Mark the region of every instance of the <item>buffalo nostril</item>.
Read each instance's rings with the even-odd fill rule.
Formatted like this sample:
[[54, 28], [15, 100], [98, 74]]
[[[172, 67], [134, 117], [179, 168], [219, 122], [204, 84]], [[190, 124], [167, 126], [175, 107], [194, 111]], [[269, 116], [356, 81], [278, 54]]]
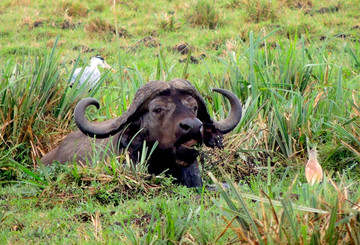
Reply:
[[199, 119], [195, 118], [194, 119], [190, 118], [184, 120], [179, 123], [179, 127], [180, 131], [184, 134], [193, 133], [198, 133], [201, 131], [202, 123]]
[[180, 123], [180, 128], [186, 133], [190, 131], [193, 126], [191, 126], [185, 123]]

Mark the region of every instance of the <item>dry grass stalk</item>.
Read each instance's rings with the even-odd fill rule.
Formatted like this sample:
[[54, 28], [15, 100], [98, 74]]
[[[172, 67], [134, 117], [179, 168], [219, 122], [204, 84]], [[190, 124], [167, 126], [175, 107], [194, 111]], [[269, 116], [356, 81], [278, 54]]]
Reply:
[[96, 211], [95, 214], [95, 216], [91, 215], [91, 219], [94, 229], [93, 233], [97, 241], [101, 241], [102, 239], [102, 228], [101, 224], [99, 211]]
[[216, 240], [216, 241], [221, 238], [221, 237], [226, 231], [229, 227], [237, 234], [239, 241], [244, 242], [245, 242], [249, 243], [251, 238], [250, 237], [247, 230], [244, 232], [240, 226], [238, 227], [233, 226], [233, 221], [238, 217], [236, 216], [230, 221], [227, 220], [226, 217], [222, 216], [223, 220], [227, 223], [226, 227], [222, 233], [220, 234]]

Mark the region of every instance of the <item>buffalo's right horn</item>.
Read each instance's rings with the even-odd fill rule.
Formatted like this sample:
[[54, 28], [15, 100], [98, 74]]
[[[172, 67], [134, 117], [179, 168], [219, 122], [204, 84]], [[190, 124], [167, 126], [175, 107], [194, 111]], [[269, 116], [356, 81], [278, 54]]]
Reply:
[[115, 126], [112, 121], [109, 121], [109, 125], [104, 125], [104, 123], [100, 124], [93, 124], [88, 121], [85, 116], [85, 111], [88, 106], [92, 105], [96, 106], [97, 109], [99, 109], [99, 103], [96, 99], [90, 98], [85, 98], [79, 102], [76, 106], [74, 112], [74, 118], [77, 125], [80, 130], [85, 134], [91, 137], [104, 138], [108, 137], [111, 135], [113, 135], [119, 131], [119, 127]]
[[137, 116], [137, 113], [141, 114], [141, 106], [149, 100], [150, 100], [155, 96], [166, 89], [170, 89], [169, 83], [161, 81], [150, 81], [139, 88], [135, 95], [134, 99], [132, 103], [126, 111], [119, 117], [115, 119], [108, 120], [100, 123], [91, 123], [86, 119], [85, 115], [85, 111], [88, 106], [94, 105], [99, 109], [99, 103], [96, 99], [90, 98], [86, 98], [80, 101], [75, 108], [74, 115], [75, 121], [79, 129], [85, 134], [91, 137], [104, 138], [108, 137], [115, 134], [124, 128], [127, 123], [131, 122], [132, 118]]

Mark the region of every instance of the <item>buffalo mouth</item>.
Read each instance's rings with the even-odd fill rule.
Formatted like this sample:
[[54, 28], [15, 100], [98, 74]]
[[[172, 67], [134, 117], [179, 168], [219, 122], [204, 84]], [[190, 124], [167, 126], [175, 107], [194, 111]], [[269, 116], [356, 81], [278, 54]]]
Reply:
[[190, 139], [190, 140], [181, 144], [180, 146], [190, 150], [194, 149], [196, 144], [197, 144], [198, 141], [195, 139]]
[[175, 145], [176, 164], [185, 167], [195, 162], [197, 157], [199, 154], [197, 147], [201, 143], [201, 139], [196, 138], [192, 138], [190, 139], [182, 140]]

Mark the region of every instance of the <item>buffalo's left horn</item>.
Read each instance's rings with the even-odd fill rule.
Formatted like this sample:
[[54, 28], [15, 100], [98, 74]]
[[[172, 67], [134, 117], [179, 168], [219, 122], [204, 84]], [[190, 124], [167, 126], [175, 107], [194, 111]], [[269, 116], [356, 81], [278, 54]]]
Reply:
[[235, 128], [239, 122], [242, 116], [242, 107], [240, 102], [236, 95], [224, 89], [216, 88], [212, 90], [221, 94], [227, 98], [229, 100], [231, 107], [229, 115], [227, 118], [219, 122], [214, 121], [214, 124], [217, 129], [224, 134], [228, 133], [229, 132]]

